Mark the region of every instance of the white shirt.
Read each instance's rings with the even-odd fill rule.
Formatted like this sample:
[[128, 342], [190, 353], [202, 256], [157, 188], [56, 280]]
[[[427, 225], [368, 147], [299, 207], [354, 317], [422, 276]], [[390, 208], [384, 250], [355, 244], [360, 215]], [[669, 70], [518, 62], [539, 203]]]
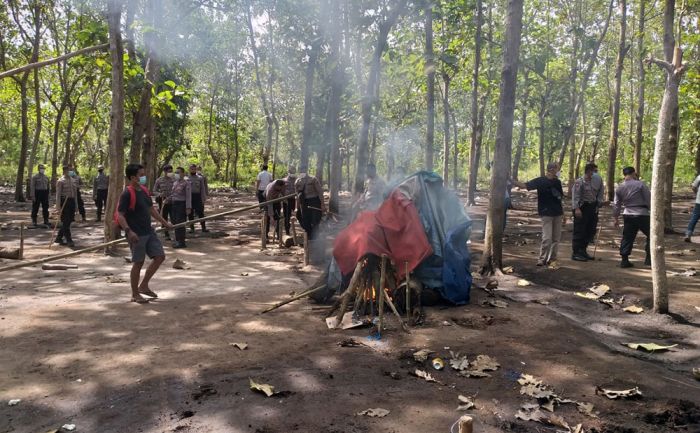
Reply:
[[268, 184], [272, 183], [272, 174], [265, 170], [260, 172], [257, 176], [257, 180], [259, 181], [258, 190], [261, 191], [265, 191]]
[[696, 204], [700, 204], [700, 175], [698, 175], [692, 183], [693, 188], [697, 189], [695, 202]]

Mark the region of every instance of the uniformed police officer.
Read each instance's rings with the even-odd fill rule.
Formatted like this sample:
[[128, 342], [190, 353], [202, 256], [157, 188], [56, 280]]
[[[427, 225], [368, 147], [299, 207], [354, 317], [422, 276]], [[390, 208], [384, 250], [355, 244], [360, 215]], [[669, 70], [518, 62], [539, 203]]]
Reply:
[[587, 249], [590, 242], [594, 238], [598, 222], [598, 211], [603, 202], [603, 186], [602, 177], [594, 175], [598, 165], [589, 162], [585, 167], [583, 176], [576, 180], [572, 190], [572, 207], [574, 219], [574, 224], [572, 242], [572, 260], [581, 261], [593, 260], [594, 258], [588, 254]]
[[[197, 174], [197, 166], [193, 164], [189, 166], [190, 174], [188, 178], [191, 186], [191, 193], [192, 209], [188, 216], [190, 221], [194, 219], [196, 214], [198, 218], [204, 218], [204, 204], [207, 198], [206, 193], [207, 186], [205, 185], [205, 181], [203, 177]], [[202, 232], [209, 232], [206, 228], [206, 221], [201, 221]], [[194, 234], [194, 226], [193, 223], [190, 227], [190, 232]]]
[[45, 174], [45, 166], [42, 164], [38, 164], [38, 173], [33, 176], [30, 183], [30, 195], [29, 197], [32, 202], [32, 208], [31, 217], [33, 225], [37, 227], [37, 222], [39, 206], [41, 205], [44, 225], [49, 225], [49, 179]]
[[621, 268], [629, 268], [634, 266], [629, 260], [637, 233], [641, 231], [646, 237], [645, 251], [646, 255], [644, 265], [651, 265], [650, 246], [650, 214], [651, 194], [647, 185], [638, 179], [634, 167], [624, 167], [623, 172], [625, 179], [615, 190], [615, 199], [613, 207], [613, 214], [615, 221], [615, 228], [620, 226], [620, 214], [622, 213], [624, 224], [622, 241], [620, 245]]
[[[174, 180], [173, 177], [173, 169], [172, 165], [168, 164], [163, 167], [163, 175], [155, 180], [153, 189], [153, 193], [159, 206], [159, 212], [167, 222], [171, 220], [171, 211], [172, 209], [171, 198]], [[165, 238], [170, 239], [169, 231], [165, 230]]]
[[98, 173], [93, 182], [93, 187], [92, 196], [97, 209], [97, 215], [96, 222], [101, 222], [103, 207], [105, 207], [108, 194], [109, 180], [109, 176], [104, 174], [104, 165], [97, 165]]
[[61, 227], [54, 242], [63, 245], [74, 246], [71, 230], [71, 225], [74, 220], [77, 202], [76, 200], [77, 192], [76, 180], [74, 178], [75, 174], [67, 165], [63, 167], [63, 176], [57, 181], [56, 188], [56, 212], [60, 215]]

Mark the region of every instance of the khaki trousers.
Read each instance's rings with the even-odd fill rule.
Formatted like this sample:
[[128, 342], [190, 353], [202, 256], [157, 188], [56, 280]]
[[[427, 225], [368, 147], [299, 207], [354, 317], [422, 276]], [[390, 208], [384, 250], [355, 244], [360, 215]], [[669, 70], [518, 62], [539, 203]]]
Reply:
[[558, 248], [561, 238], [562, 220], [563, 216], [557, 216], [553, 217], [549, 216], [541, 216], [542, 224], [542, 238], [539, 261], [546, 263], [557, 259]]

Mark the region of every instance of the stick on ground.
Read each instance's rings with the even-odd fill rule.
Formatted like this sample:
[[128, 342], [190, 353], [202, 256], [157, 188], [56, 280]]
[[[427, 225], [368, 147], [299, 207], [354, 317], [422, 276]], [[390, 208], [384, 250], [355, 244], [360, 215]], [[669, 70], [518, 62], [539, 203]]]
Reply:
[[260, 312], [263, 314], [274, 310], [280, 307], [295, 301], [311, 294], [317, 292], [326, 288], [325, 283], [323, 285], [313, 288], [307, 290], [289, 299], [280, 302]]

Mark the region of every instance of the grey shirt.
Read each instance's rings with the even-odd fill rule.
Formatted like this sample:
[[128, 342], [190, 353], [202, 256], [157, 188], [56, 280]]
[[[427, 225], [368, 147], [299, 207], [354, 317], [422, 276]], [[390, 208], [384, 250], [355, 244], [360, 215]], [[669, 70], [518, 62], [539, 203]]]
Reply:
[[574, 210], [580, 208], [585, 203], [596, 203], [600, 207], [604, 200], [603, 183], [602, 178], [597, 175], [593, 175], [589, 182], [583, 177], [577, 179], [572, 190], [572, 207]]
[[180, 179], [175, 181], [174, 182], [172, 188], [171, 201], [176, 202], [185, 202], [187, 210], [191, 208], [191, 184], [188, 180], [184, 179]]
[[108, 176], [103, 173], [98, 173], [93, 182], [93, 195], [96, 195], [97, 191], [100, 190], [108, 190], [109, 182], [109, 176]]
[[164, 200], [170, 198], [172, 193], [174, 181], [173, 178], [165, 175], [156, 179], [153, 190], [155, 196], [163, 199]]
[[205, 182], [202, 176], [196, 175], [189, 175], [188, 179], [191, 185], [191, 194], [200, 194], [201, 196], [202, 202], [204, 202], [206, 198], [206, 189]]
[[77, 181], [69, 176], [63, 176], [57, 181], [56, 188], [56, 203], [60, 205], [62, 197], [69, 198], [76, 198], [77, 194]]
[[49, 189], [49, 179], [46, 175], [41, 173], [37, 173], [32, 177], [30, 185], [30, 195], [33, 199], [35, 196], [35, 191], [45, 191]]
[[650, 215], [650, 206], [651, 194], [649, 189], [644, 182], [637, 180], [626, 180], [617, 186], [615, 193], [615, 198], [613, 206], [613, 213], [615, 217], [619, 217], [623, 207], [624, 208], [623, 215], [636, 216], [646, 216]]

